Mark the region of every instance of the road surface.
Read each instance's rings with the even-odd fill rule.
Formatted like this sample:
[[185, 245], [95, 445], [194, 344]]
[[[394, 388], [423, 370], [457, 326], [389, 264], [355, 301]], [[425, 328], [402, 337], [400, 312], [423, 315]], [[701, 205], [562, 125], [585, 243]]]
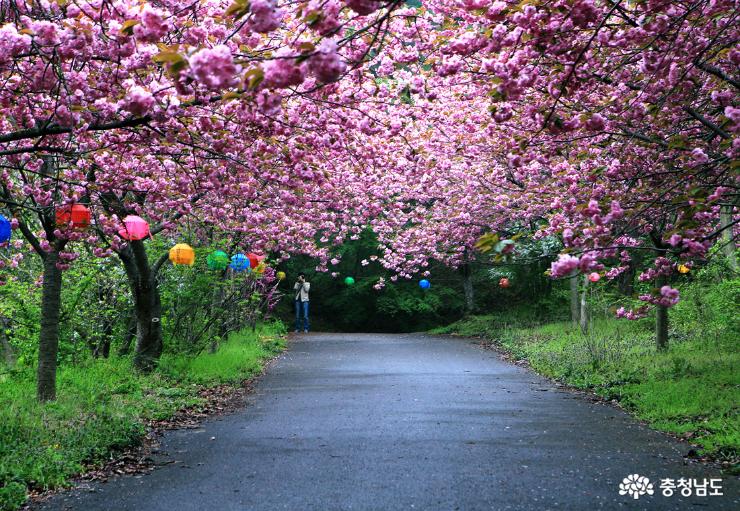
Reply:
[[[310, 334], [294, 336], [288, 349], [261, 380], [247, 407], [237, 413], [205, 422], [200, 429], [168, 432], [163, 438], [161, 459], [170, 462], [149, 475], [124, 477], [58, 495], [40, 507], [45, 510], [219, 510], [445, 510], [740, 509], [737, 479], [723, 477], [722, 496], [682, 498], [677, 488], [671, 497], [662, 496], [659, 479], [721, 479], [718, 470], [683, 462], [689, 446], [647, 428], [612, 406], [590, 402], [498, 357], [495, 352], [482, 349], [469, 340], [413, 334]], [[653, 483], [654, 495], [620, 496], [618, 485], [629, 474], [645, 475]]]

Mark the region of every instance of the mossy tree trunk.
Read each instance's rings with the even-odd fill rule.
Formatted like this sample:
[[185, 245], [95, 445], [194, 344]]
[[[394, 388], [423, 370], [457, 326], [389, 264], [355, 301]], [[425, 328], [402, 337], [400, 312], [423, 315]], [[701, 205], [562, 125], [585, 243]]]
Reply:
[[155, 368], [163, 350], [163, 343], [161, 323], [162, 305], [157, 280], [157, 276], [161, 267], [167, 259], [167, 254], [163, 255], [152, 267], [150, 265], [143, 241], [139, 240], [134, 240], [118, 253], [126, 271], [134, 303], [134, 310], [136, 326], [136, 341], [134, 359], [134, 364], [137, 369], [147, 372]]
[[736, 248], [733, 234], [732, 217], [733, 205], [722, 205], [720, 212], [720, 226], [722, 229], [722, 249], [730, 267], [734, 272], [738, 272], [738, 264], [736, 254]]
[[59, 259], [59, 246], [53, 246], [52, 250], [46, 253], [43, 260], [43, 281], [41, 307], [41, 315], [39, 339], [37, 375], [37, 397], [39, 401], [50, 401], [56, 399], [56, 376], [59, 335], [59, 323], [61, 303], [62, 271], [57, 266]]

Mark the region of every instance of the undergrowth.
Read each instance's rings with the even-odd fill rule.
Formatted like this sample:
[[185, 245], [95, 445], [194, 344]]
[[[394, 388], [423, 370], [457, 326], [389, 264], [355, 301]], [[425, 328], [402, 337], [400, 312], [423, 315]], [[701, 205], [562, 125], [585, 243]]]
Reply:
[[284, 326], [276, 323], [258, 326], [256, 332], [248, 331], [235, 334], [214, 353], [202, 353], [196, 357], [167, 355], [162, 358], [158, 370], [146, 375], [134, 371], [129, 358], [92, 359], [60, 368], [58, 372], [58, 399], [42, 405], [36, 401], [34, 370], [27, 367], [16, 372], [0, 375], [0, 510], [15, 509], [25, 502], [28, 488], [43, 490], [63, 486], [69, 483], [71, 477], [91, 466], [102, 463], [111, 453], [139, 443], [146, 432], [146, 420], [171, 418], [181, 408], [202, 404], [197, 392], [203, 387], [228, 383], [237, 383], [259, 372], [264, 361], [284, 348]]

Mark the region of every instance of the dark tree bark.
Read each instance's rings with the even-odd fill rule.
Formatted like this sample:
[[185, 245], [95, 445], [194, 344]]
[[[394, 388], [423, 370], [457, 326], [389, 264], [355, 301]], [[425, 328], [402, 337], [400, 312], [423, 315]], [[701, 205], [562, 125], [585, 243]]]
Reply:
[[623, 295], [628, 296], [632, 296], [634, 293], [634, 280], [636, 273], [636, 266], [633, 261], [629, 261], [627, 269], [619, 276], [618, 282], [618, 286], [619, 292]]
[[[655, 332], [656, 338], [656, 346], [659, 351], [664, 351], [668, 349], [669, 342], [668, 337], [668, 328], [669, 324], [668, 307], [661, 305], [656, 305], [656, 328]], [[658, 286], [659, 288], [668, 283], [666, 277], [660, 277], [658, 280]]]
[[576, 273], [569, 278], [570, 294], [570, 302], [571, 320], [574, 327], [579, 326], [580, 317], [579, 308], [578, 285], [578, 274]]
[[159, 269], [168, 256], [161, 257], [154, 266], [150, 266], [143, 241], [132, 241], [122, 250], [118, 252], [126, 271], [133, 299], [136, 325], [136, 343], [134, 359], [135, 368], [145, 372], [150, 371], [155, 367], [163, 349], [161, 322], [161, 301], [157, 281], [157, 276]]
[[40, 330], [37, 375], [37, 397], [39, 401], [49, 401], [56, 399], [56, 374], [58, 347], [59, 319], [60, 315], [62, 276], [62, 272], [57, 266], [59, 251], [59, 247], [54, 247], [52, 251], [46, 253], [44, 257], [44, 263]]
[[136, 318], [135, 311], [132, 310], [127, 321], [126, 328], [122, 342], [122, 343], [118, 350], [118, 355], [123, 356], [127, 355], [130, 351], [132, 342], [136, 334]]
[[475, 299], [473, 281], [472, 271], [470, 263], [466, 263], [462, 266], [461, 270], [463, 277], [463, 286], [465, 302], [465, 315], [473, 314], [475, 309]]

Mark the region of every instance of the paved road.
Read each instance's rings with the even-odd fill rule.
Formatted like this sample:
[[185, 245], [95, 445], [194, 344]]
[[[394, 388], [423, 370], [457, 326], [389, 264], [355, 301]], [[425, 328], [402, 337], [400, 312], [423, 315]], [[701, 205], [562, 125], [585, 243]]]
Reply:
[[241, 412], [205, 423], [200, 430], [174, 431], [165, 436], [161, 445], [173, 462], [145, 476], [125, 477], [54, 498], [42, 509], [119, 510], [299, 510], [445, 510], [740, 509], [737, 480], [724, 478], [724, 497], [669, 498], [657, 493], [635, 500], [618, 495], [618, 483], [628, 474], [639, 473], [652, 479], [721, 477], [716, 472], [682, 462], [686, 446], [648, 429], [612, 407], [593, 403], [561, 390], [528, 371], [505, 362], [465, 340], [416, 335], [312, 334], [298, 337], [260, 383], [250, 405]]

